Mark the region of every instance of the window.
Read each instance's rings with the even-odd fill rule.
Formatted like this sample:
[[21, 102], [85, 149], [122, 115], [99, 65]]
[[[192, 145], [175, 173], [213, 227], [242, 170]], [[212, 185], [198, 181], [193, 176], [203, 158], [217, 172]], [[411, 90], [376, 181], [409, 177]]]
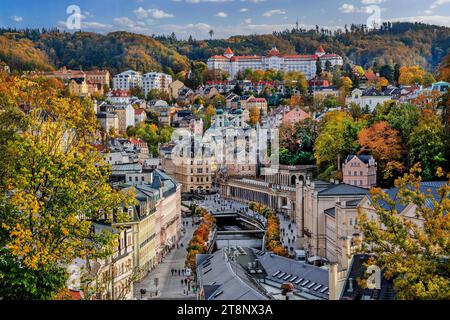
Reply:
[[349, 222], [350, 226], [354, 225], [353, 224], [353, 220], [351, 217]]
[[362, 170], [361, 172], [360, 170], [360, 176], [364, 175], [363, 174]]

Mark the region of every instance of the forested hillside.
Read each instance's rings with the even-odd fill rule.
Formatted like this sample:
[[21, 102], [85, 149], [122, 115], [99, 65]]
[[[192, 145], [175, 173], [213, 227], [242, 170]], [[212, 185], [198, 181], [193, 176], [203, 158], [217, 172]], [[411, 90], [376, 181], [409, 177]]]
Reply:
[[339, 54], [356, 64], [369, 68], [375, 64], [382, 65], [386, 64], [419, 65], [432, 71], [436, 68], [444, 56], [450, 52], [450, 28], [434, 26], [417, 23], [386, 23], [377, 30], [370, 31], [363, 25], [352, 25], [342, 31], [332, 32], [318, 27], [314, 30], [307, 30], [296, 28], [282, 32], [275, 32], [271, 35], [234, 36], [223, 40], [217, 40], [197, 41], [192, 38], [186, 41], [179, 41], [173, 35], [156, 37], [161, 42], [193, 60], [205, 60], [210, 56], [216, 54], [222, 54], [229, 45], [237, 55], [256, 54], [264, 54], [275, 45], [283, 53], [292, 53], [309, 54], [314, 53], [319, 45], [323, 45], [326, 51]]
[[[106, 68], [115, 73], [128, 69], [133, 69], [143, 72], [154, 71], [164, 71], [170, 73], [176, 73], [189, 70], [189, 60], [151, 37], [125, 32], [116, 32], [105, 35], [93, 33], [80, 32], [74, 33], [64, 33], [56, 31], [37, 32], [35, 29], [16, 32], [4, 32], [0, 37], [8, 44], [0, 47], [0, 59], [8, 63], [15, 61], [11, 65], [14, 69], [23, 70], [57, 68], [64, 66], [75, 69], [83, 69]], [[22, 51], [20, 56], [7, 54], [11, 51]], [[28, 50], [21, 50], [25, 43]], [[29, 61], [36, 61], [32, 66]]]
[[386, 23], [379, 29], [370, 31], [363, 25], [352, 25], [344, 30], [334, 32], [324, 29], [305, 30], [298, 28], [266, 35], [235, 36], [225, 39], [195, 40], [192, 36], [187, 40], [178, 40], [175, 34], [167, 36], [148, 36], [126, 32], [115, 32], [105, 35], [85, 32], [69, 33], [52, 30], [22, 30], [0, 29], [0, 59], [10, 65], [15, 70], [50, 69], [65, 66], [78, 69], [106, 68], [115, 73], [128, 69], [133, 69], [144, 72], [153, 70], [162, 71], [172, 74], [184, 73], [190, 69], [190, 60], [206, 61], [211, 55], [222, 54], [229, 45], [237, 55], [264, 54], [275, 45], [282, 53], [289, 54], [295, 53], [308, 54], [314, 53], [318, 46], [322, 45], [326, 51], [340, 54], [349, 62], [368, 68], [387, 64], [418, 65], [433, 72], [443, 58], [450, 53], [450, 28], [434, 26], [417, 23]]

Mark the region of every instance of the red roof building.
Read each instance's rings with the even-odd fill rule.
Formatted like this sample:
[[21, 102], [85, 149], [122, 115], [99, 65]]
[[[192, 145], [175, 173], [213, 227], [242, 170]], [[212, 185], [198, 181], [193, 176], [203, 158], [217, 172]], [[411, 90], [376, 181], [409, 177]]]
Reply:
[[324, 66], [327, 60], [330, 62], [332, 67], [343, 65], [343, 58], [336, 54], [327, 54], [321, 45], [314, 54], [308, 55], [289, 54], [283, 55], [275, 46], [268, 52], [266, 56], [249, 55], [243, 56], [235, 56], [232, 50], [228, 47], [223, 56], [216, 55], [208, 59], [208, 70], [222, 70], [229, 73], [231, 78], [235, 78], [239, 73], [246, 69], [257, 70], [266, 70], [271, 69], [277, 71], [284, 71], [289, 72], [294, 71], [303, 72], [308, 80], [313, 79], [316, 74], [316, 62], [319, 58]]
[[267, 55], [268, 57], [279, 56], [281, 55], [279, 51], [276, 47], [273, 47], [268, 53]]
[[321, 46], [319, 46], [318, 50], [317, 48], [317, 53], [326, 53], [323, 47]]
[[224, 55], [226, 55], [230, 54], [234, 55], [234, 54], [230, 47], [228, 47], [225, 52]]

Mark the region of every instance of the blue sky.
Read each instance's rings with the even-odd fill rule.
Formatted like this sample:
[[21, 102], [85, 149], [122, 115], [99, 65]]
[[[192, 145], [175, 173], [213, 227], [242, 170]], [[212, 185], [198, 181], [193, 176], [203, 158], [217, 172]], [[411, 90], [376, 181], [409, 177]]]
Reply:
[[450, 26], [450, 0], [281, 0], [38, 0], [0, 0], [0, 26], [21, 28], [30, 27], [58, 27], [66, 30], [66, 22], [69, 16], [66, 11], [69, 5], [77, 5], [81, 11], [81, 30], [105, 33], [117, 30], [124, 30], [146, 34], [169, 34], [174, 31], [179, 38], [186, 38], [191, 35], [198, 39], [209, 38], [208, 31], [213, 28], [217, 39], [239, 34], [258, 34], [291, 28], [297, 20], [303, 28], [318, 25], [333, 29], [352, 23], [365, 23], [378, 13], [382, 21], [418, 21], [441, 25]]

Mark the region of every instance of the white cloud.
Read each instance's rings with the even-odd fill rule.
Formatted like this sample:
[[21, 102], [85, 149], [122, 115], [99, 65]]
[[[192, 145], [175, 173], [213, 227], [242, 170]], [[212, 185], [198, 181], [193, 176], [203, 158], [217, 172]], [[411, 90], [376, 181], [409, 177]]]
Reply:
[[[93, 31], [98, 32], [107, 32], [112, 31], [114, 30], [114, 26], [110, 24], [106, 24], [98, 22], [88, 22], [82, 21], [81, 24], [81, 30]], [[67, 22], [65, 21], [58, 21], [56, 26], [62, 29], [67, 29]]]
[[438, 7], [439, 6], [443, 5], [447, 3], [450, 3], [450, 0], [438, 0], [434, 1], [430, 6], [430, 9], [434, 9]]
[[244, 23], [247, 24], [251, 24], [252, 23], [252, 19], [248, 18], [249, 19], [244, 19]]
[[361, 0], [361, 3], [366, 5], [373, 4], [380, 4], [384, 2], [386, 2], [386, 0]]
[[373, 3], [376, 1], [379, 1], [376, 3], [380, 3], [384, 1], [376, 0], [362, 0], [364, 4], [364, 2], [368, 4], [372, 1], [372, 3], [373, 4], [371, 4], [367, 6], [357, 7], [352, 4], [349, 4], [345, 3], [340, 6], [342, 7], [339, 7], [339, 11], [343, 13], [359, 13], [372, 14], [376, 12], [379, 12], [386, 11], [386, 8], [381, 8]]
[[281, 9], [273, 9], [275, 10], [271, 10], [264, 13], [263, 16], [268, 17], [270, 17], [274, 15], [282, 15], [286, 14], [286, 11]]
[[215, 16], [217, 17], [224, 18], [228, 17], [228, 14], [224, 12], [218, 12]]
[[352, 13], [357, 11], [356, 7], [354, 5], [345, 3], [340, 7], [339, 6], [339, 11], [341, 11], [343, 13]]
[[[185, 2], [190, 3], [198, 4], [199, 3], [208, 3], [206, 2], [214, 3], [218, 3], [231, 2], [235, 0], [185, 0]], [[177, 2], [182, 2], [180, 1], [174, 1]]]
[[11, 21], [12, 20], [15, 22], [19, 22], [23, 21], [23, 18], [21, 16], [17, 16], [15, 15], [11, 17]]
[[83, 13], [85, 17], [87, 17], [91, 18], [95, 17], [95, 15], [88, 11], [84, 11]]
[[153, 9], [155, 8], [145, 10], [144, 8], [140, 7], [138, 9], [134, 10], [134, 12], [139, 19], [147, 18], [150, 17], [156, 19], [172, 18], [175, 17], [174, 15], [158, 9]]
[[247, 12], [250, 10], [246, 8], [243, 8], [239, 10], [240, 12], [245, 13], [243, 12]]
[[419, 16], [405, 17], [395, 18], [389, 19], [389, 21], [410, 22], [420, 22], [428, 24], [443, 26], [450, 27], [450, 16], [442, 16], [436, 15], [430, 16], [432, 15], [428, 16]]
[[265, 0], [241, 0], [241, 2], [245, 2], [256, 3], [261, 3], [267, 1]]

